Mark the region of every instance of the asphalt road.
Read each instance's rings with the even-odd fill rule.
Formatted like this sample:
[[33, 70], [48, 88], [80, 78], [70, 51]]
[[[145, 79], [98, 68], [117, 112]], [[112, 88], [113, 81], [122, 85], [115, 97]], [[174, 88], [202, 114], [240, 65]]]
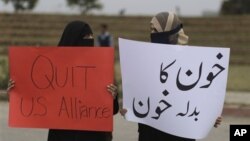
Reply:
[[[48, 130], [44, 129], [26, 129], [14, 128], [10, 128], [7, 126], [8, 118], [8, 103], [6, 102], [0, 102], [0, 141], [45, 141], [47, 140], [47, 136]], [[229, 141], [229, 125], [232, 124], [250, 124], [250, 117], [246, 117], [235, 115], [229, 115], [231, 116], [226, 115], [228, 116], [223, 116], [223, 120], [222, 125], [217, 128], [212, 129], [212, 130], [208, 136], [204, 139], [198, 141]], [[119, 115], [116, 115], [114, 120], [115, 124], [114, 129], [114, 137], [113, 141], [137, 141], [137, 135], [138, 137], [137, 128], [137, 124], [135, 123], [130, 122], [126, 121], [123, 117], [118, 114]]]

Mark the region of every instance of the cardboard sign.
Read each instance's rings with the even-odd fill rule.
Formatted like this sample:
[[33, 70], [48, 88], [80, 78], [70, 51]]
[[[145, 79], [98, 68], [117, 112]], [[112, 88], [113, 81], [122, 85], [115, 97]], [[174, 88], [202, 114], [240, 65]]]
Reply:
[[15, 86], [10, 92], [10, 101], [9, 126], [14, 127], [48, 128], [57, 129], [93, 130], [94, 131], [112, 131], [113, 125], [113, 99], [111, 95], [107, 90], [107, 85], [113, 83], [114, 48], [83, 47], [11, 47], [9, 50], [10, 72], [10, 78], [15, 81]]
[[215, 48], [158, 44], [119, 39], [119, 46], [123, 87], [123, 107], [128, 110], [126, 117], [127, 120], [146, 124], [164, 132], [185, 138], [198, 139], [204, 138], [209, 132], [213, 126], [217, 118], [221, 114], [225, 97], [228, 71], [229, 57], [229, 48]]

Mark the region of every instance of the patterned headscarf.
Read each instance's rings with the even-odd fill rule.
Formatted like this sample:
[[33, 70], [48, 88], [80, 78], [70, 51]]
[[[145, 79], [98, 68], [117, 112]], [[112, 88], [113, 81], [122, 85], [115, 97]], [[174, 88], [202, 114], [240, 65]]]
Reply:
[[[171, 35], [168, 36], [169, 39], [168, 39], [171, 43], [172, 44], [179, 44], [183, 45], [188, 43], [188, 38], [187, 34], [186, 36], [182, 27], [182, 23], [178, 17], [177, 18], [176, 14], [167, 12], [162, 12], [160, 13], [159, 13], [155, 16], [152, 18], [151, 22], [150, 22], [158, 33], [163, 32], [170, 32]], [[171, 31], [176, 29], [179, 30], [175, 33], [171, 34]]]

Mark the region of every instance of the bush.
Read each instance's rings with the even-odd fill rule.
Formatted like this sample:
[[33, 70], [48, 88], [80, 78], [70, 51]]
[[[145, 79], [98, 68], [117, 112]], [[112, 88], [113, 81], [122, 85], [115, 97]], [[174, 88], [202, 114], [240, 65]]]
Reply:
[[248, 0], [226, 0], [228, 1], [224, 1], [222, 4], [220, 12], [223, 15], [236, 15], [249, 14], [250, 12], [250, 1]]

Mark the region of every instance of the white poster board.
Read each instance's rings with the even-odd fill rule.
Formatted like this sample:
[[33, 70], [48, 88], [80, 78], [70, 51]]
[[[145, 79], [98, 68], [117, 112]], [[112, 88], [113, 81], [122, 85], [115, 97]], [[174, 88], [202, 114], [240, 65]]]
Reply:
[[126, 120], [142, 123], [150, 126], [167, 133], [182, 137], [196, 139], [204, 138], [209, 132], [213, 126], [218, 116], [220, 116], [222, 111], [226, 91], [227, 79], [229, 64], [230, 48], [225, 48], [203, 47], [174, 45], [158, 44], [134, 41], [123, 39], [119, 39], [119, 44], [120, 60], [122, 77], [123, 99], [123, 108], [127, 109]]

